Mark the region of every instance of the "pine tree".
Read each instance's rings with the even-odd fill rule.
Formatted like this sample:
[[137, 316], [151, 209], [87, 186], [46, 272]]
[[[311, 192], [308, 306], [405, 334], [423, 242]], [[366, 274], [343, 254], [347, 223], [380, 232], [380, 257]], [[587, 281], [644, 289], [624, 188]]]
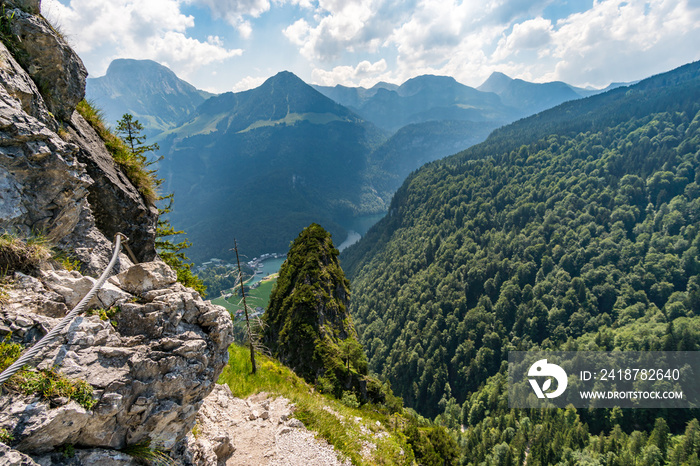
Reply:
[[[167, 205], [158, 209], [159, 215], [156, 230], [155, 247], [162, 260], [176, 271], [178, 281], [186, 286], [191, 287], [204, 296], [207, 289], [203, 283], [191, 270], [192, 265], [183, 251], [192, 245], [187, 239], [176, 243], [167, 238], [185, 233], [184, 231], [176, 230], [164, 216], [172, 211], [173, 194], [156, 198], [161, 201], [167, 201]], [[142, 124], [127, 112], [117, 123], [116, 133], [120, 135], [127, 146], [129, 152], [128, 156], [134, 164], [139, 166], [151, 177], [155, 180], [155, 186], [161, 186], [162, 180], [154, 177], [155, 170], [144, 170], [163, 157], [150, 161], [145, 154], [158, 150], [159, 146], [155, 144], [145, 145], [146, 136], [141, 134], [144, 128]]]
[[147, 145], [145, 144], [146, 136], [141, 134], [144, 128], [143, 125], [130, 114], [126, 112], [117, 123], [116, 130], [117, 134], [123, 135], [122, 139], [127, 143], [133, 157], [139, 158], [145, 161], [146, 159], [145, 153], [155, 151], [159, 149], [158, 143]]
[[206, 288], [201, 279], [191, 272], [192, 265], [183, 251], [191, 246], [191, 242], [186, 239], [177, 243], [165, 238], [177, 235], [185, 234], [185, 232], [180, 230], [175, 230], [168, 220], [163, 215], [171, 212], [173, 199], [173, 194], [159, 198], [162, 200], [168, 200], [168, 206], [159, 209], [159, 216], [156, 231], [156, 237], [155, 246], [158, 253], [163, 261], [176, 271], [178, 281], [184, 285], [194, 289], [204, 297], [206, 294]]

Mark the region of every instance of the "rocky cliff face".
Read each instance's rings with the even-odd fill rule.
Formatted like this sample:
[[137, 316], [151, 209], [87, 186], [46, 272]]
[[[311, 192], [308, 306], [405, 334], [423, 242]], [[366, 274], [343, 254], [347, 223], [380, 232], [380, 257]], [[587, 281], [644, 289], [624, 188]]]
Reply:
[[0, 336], [28, 346], [39, 339], [81, 299], [110, 259], [114, 234], [125, 233], [140, 264], [134, 265], [122, 254], [115, 275], [92, 302], [90, 307], [116, 310], [110, 322], [95, 315], [81, 315], [37, 360], [41, 367], [55, 367], [68, 378], [85, 380], [94, 388], [94, 406], [88, 410], [67, 399], [46, 399], [37, 394], [27, 395], [6, 388], [0, 397], [0, 428], [10, 435], [9, 448], [0, 444], [0, 464], [32, 464], [25, 452], [41, 464], [56, 464], [56, 449], [67, 444], [78, 451], [72, 464], [130, 464], [131, 458], [115, 451], [134, 444], [148, 444], [172, 451], [192, 428], [201, 402], [211, 391], [228, 357], [227, 349], [232, 340], [232, 326], [226, 310], [203, 301], [197, 293], [176, 283], [175, 273], [157, 258], [154, 246], [157, 209], [146, 202], [115, 164], [97, 134], [73, 109], [84, 96], [86, 72], [78, 56], [40, 15], [39, 0], [1, 1], [15, 39], [0, 45], [0, 229], [25, 237], [41, 232], [53, 246], [80, 261], [82, 273], [70, 272], [47, 262], [30, 276], [17, 272], [3, 279], [0, 309]]

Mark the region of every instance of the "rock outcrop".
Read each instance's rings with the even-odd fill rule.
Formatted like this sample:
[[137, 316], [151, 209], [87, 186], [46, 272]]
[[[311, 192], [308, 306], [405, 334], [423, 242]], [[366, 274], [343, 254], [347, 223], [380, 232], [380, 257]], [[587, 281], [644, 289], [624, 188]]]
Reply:
[[339, 251], [334, 247], [330, 234], [319, 225], [314, 223], [302, 231], [292, 243], [286, 259], [280, 270], [276, 286], [271, 294], [269, 306], [263, 317], [265, 325], [264, 343], [273, 355], [307, 381], [318, 386], [321, 390], [341, 396], [343, 391], [352, 391], [363, 400], [381, 401], [380, 385], [377, 381], [367, 377], [367, 362], [357, 338], [348, 307], [350, 297], [349, 282], [346, 278], [338, 260]]
[[94, 181], [88, 188], [88, 198], [98, 229], [111, 239], [120, 231], [128, 237], [130, 246], [139, 261], [152, 261], [156, 254], [154, 245], [155, 241], [158, 212], [155, 206], [146, 202], [138, 191], [121, 171], [116, 166], [101, 140], [95, 131], [78, 113], [74, 111], [68, 129], [69, 135], [67, 139], [79, 146], [75, 156], [84, 164], [86, 172]]
[[[39, 1], [2, 1], [16, 37], [11, 43], [17, 54], [12, 54], [4, 44], [0, 44], [0, 193], [0, 228], [25, 235], [42, 231], [54, 242], [86, 264], [87, 269], [93, 272], [105, 266], [109, 255], [109, 243], [118, 231], [126, 234], [139, 261], [152, 261], [156, 254], [154, 249], [157, 209], [143, 198], [135, 187], [115, 165], [104, 145], [92, 128], [74, 111], [77, 103], [84, 97], [86, 71], [77, 55], [41, 16], [33, 14], [39, 10]], [[63, 138], [57, 135], [61, 126]]]
[[[112, 278], [95, 300], [100, 307], [119, 306], [119, 311], [108, 321], [96, 316], [79, 316], [64, 335], [40, 357], [42, 367], [57, 366], [68, 378], [85, 380], [94, 387], [97, 404], [89, 411], [70, 400], [41, 400], [39, 396], [10, 393], [0, 398], [0, 426], [12, 434], [15, 448], [33, 456], [48, 453], [60, 446], [123, 448], [128, 445], [146, 442], [170, 451], [192, 430], [200, 403], [211, 391], [228, 358], [227, 348], [233, 341], [232, 325], [228, 311], [203, 300], [197, 293], [177, 283], [175, 273], [163, 262], [150, 262], [133, 266]], [[58, 323], [57, 314], [61, 314], [81, 296], [92, 280], [75, 272], [51, 271], [38, 278], [18, 275], [8, 291], [10, 303], [0, 311], [0, 328], [12, 329], [14, 338], [29, 344]]]
[[[29, 74], [37, 85], [49, 109], [58, 119], [66, 121], [70, 119], [77, 103], [85, 97], [85, 81], [88, 73], [79, 57], [70, 47], [67, 43], [42, 16], [18, 9], [6, 12], [12, 16], [11, 25], [12, 31], [18, 38], [17, 46], [20, 52], [16, 57], [22, 66]], [[23, 2], [28, 10], [33, 11], [32, 5], [26, 5], [33, 2]]]
[[64, 376], [85, 381], [93, 387], [94, 406], [88, 409], [62, 396], [49, 399], [5, 389], [0, 395], [0, 430], [12, 449], [0, 444], [0, 464], [61, 464], [61, 448], [76, 449], [70, 464], [131, 465], [135, 460], [118, 450], [131, 445], [148, 445], [174, 451], [192, 429], [201, 401], [211, 392], [228, 358], [228, 347], [233, 339], [231, 317], [225, 309], [203, 301], [200, 295], [176, 282], [176, 273], [157, 258], [154, 242], [158, 213], [114, 163], [100, 138], [74, 109], [84, 95], [86, 71], [78, 57], [40, 14], [39, 0], [0, 0], [16, 38], [0, 46], [0, 230], [13, 232], [23, 238], [40, 232], [52, 245], [80, 262], [82, 273], [68, 271], [48, 261], [30, 275], [18, 272], [3, 278], [0, 308], [0, 339], [9, 335], [14, 342], [30, 345], [47, 333], [82, 298], [108, 263], [112, 253], [112, 241], [117, 231], [126, 234], [139, 263], [135, 265], [122, 253], [115, 274], [88, 306], [116, 312], [107, 321], [89, 313], [76, 318], [65, 332], [36, 359], [42, 368], [56, 367]]

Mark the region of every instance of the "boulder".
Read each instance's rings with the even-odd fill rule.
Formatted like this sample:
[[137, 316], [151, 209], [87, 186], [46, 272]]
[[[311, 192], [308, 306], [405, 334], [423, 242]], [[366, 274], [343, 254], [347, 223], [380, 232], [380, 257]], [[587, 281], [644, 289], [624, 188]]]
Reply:
[[155, 261], [153, 262], [141, 263], [134, 266], [110, 279], [110, 281], [128, 292], [138, 296], [142, 296], [146, 293], [158, 289], [162, 289], [175, 283], [177, 279], [177, 275], [168, 265], [161, 261]]

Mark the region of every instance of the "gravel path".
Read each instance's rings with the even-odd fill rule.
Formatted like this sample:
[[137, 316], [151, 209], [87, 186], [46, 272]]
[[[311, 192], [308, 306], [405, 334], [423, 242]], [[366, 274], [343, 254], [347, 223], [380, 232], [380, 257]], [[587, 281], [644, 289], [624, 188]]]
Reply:
[[294, 406], [286, 399], [282, 397], [273, 398], [265, 393], [254, 395], [245, 400], [234, 397], [226, 385], [217, 385], [216, 389], [205, 400], [199, 412], [196, 430], [196, 439], [191, 439], [190, 448], [194, 453], [195, 463], [199, 465], [254, 466], [270, 465], [275, 466], [350, 466], [350, 461], [340, 461], [337, 451], [327, 442], [315, 438], [313, 433], [307, 430], [299, 420], [292, 418]]

